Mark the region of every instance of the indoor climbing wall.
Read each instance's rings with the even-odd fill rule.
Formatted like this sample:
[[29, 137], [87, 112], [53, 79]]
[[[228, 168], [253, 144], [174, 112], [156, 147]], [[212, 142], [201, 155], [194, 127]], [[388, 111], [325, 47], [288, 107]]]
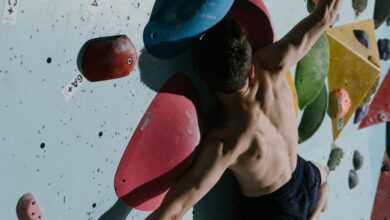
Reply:
[[[16, 6], [8, 5], [8, 1], [1, 1], [1, 6], [14, 11], [12, 17], [2, 17], [4, 23], [0, 23], [0, 104], [0, 131], [1, 135], [0, 152], [0, 171], [2, 182], [0, 187], [2, 219], [16, 219], [16, 204], [23, 194], [30, 192], [34, 195], [41, 210], [43, 219], [97, 219], [108, 211], [107, 219], [115, 219], [115, 215], [130, 219], [143, 219], [148, 213], [134, 210], [119, 203], [114, 190], [114, 176], [123, 153], [137, 125], [156, 92], [174, 72], [185, 72], [190, 61], [178, 58], [177, 65], [168, 65], [144, 52], [142, 34], [154, 5], [154, 1], [134, 1], [130, 0], [108, 1], [99, 0], [73, 1], [43, 1], [38, 4], [33, 2], [11, 0]], [[84, 44], [92, 39], [126, 34], [136, 49], [138, 60], [135, 68], [129, 76], [108, 81], [90, 82], [80, 73], [80, 58]]]
[[[45, 0], [38, 2], [18, 0], [1, 1], [0, 45], [0, 203], [1, 219], [17, 219], [16, 210], [18, 200], [26, 193], [32, 193], [44, 219], [143, 219], [150, 213], [130, 207], [118, 199], [114, 186], [115, 175], [127, 146], [147, 108], [159, 90], [174, 73], [183, 72], [194, 84], [204, 104], [202, 110], [207, 116], [209, 99], [204, 86], [193, 72], [189, 52], [184, 50], [183, 54], [172, 58], [170, 53], [165, 60], [154, 57], [144, 48], [144, 30], [153, 12], [164, 6], [163, 0], [111, 0], [53, 1]], [[299, 152], [305, 158], [326, 164], [331, 150], [336, 145], [344, 150], [344, 156], [340, 164], [330, 177], [330, 194], [327, 210], [320, 219], [370, 219], [385, 143], [385, 124], [360, 130], [350, 121], [333, 144], [331, 120], [327, 115], [319, 130], [308, 140], [299, 146]], [[239, 214], [237, 208], [237, 185], [228, 171], [208, 195], [186, 214], [185, 219], [232, 219]], [[119, 73], [111, 72], [111, 80], [96, 79], [93, 75], [84, 74], [89, 65], [95, 66], [93, 70], [100, 71], [107, 66], [95, 67], [105, 59], [93, 48], [87, 64], [83, 64], [82, 59], [89, 43], [99, 43], [98, 39], [119, 40], [118, 36], [126, 35], [124, 51], [132, 51], [123, 58], [126, 63]], [[272, 18], [277, 38], [282, 37], [291, 27], [308, 14], [305, 1], [264, 0]], [[372, 18], [374, 9], [374, 1], [369, 1], [365, 10], [356, 17], [351, 1], [345, 1], [336, 26]], [[359, 181], [355, 188], [349, 189], [348, 176], [353, 167], [352, 157], [355, 150], [359, 151], [364, 159], [363, 167], [356, 171]], [[377, 39], [390, 36], [390, 29], [383, 26], [377, 30]], [[381, 62], [381, 80], [389, 67], [389, 63]], [[119, 53], [111, 51], [114, 57]], [[151, 32], [150, 37], [157, 37]], [[24, 197], [31, 199], [28, 194]]]
[[[298, 146], [299, 153], [305, 158], [311, 160], [318, 161], [322, 164], [327, 164], [331, 149], [340, 148], [344, 151], [344, 155], [339, 165], [330, 174], [329, 180], [330, 188], [330, 194], [328, 200], [328, 208], [319, 219], [371, 219], [371, 211], [374, 201], [379, 176], [382, 164], [386, 141], [385, 134], [386, 127], [384, 123], [365, 129], [358, 130], [360, 124], [354, 124], [352, 118], [346, 125], [336, 140], [334, 140], [332, 132], [332, 122], [330, 117], [326, 115], [320, 127], [312, 137]], [[335, 23], [334, 27], [364, 21], [373, 17], [374, 7], [375, 1], [344, 1], [344, 4], [339, 14], [339, 20]], [[303, 15], [305, 1], [301, 3], [296, 1], [287, 7], [284, 7], [280, 1], [265, 1], [270, 11], [275, 24], [275, 28], [278, 32], [278, 36], [283, 36], [300, 18], [300, 16], [294, 16], [287, 20], [279, 14], [286, 14], [299, 11], [299, 15]], [[387, 38], [390, 36], [390, 28], [383, 25], [376, 30], [376, 39]], [[380, 61], [380, 81], [381, 83], [387, 73], [390, 66], [390, 62]], [[353, 159], [355, 150], [363, 156], [363, 162], [362, 167], [357, 169], [354, 165]], [[357, 173], [358, 179], [358, 183], [354, 188], [350, 189], [349, 180], [349, 173]], [[338, 70], [342, 73], [351, 66], [345, 66], [344, 69]], [[362, 2], [367, 2], [366, 7], [360, 7]], [[330, 60], [338, 59], [331, 54]], [[356, 40], [353, 38], [349, 38], [346, 42]], [[371, 44], [376, 44], [376, 41], [371, 40]], [[355, 11], [360, 12], [357, 17]], [[299, 116], [298, 122], [301, 120]], [[360, 11], [364, 8], [363, 12]]]

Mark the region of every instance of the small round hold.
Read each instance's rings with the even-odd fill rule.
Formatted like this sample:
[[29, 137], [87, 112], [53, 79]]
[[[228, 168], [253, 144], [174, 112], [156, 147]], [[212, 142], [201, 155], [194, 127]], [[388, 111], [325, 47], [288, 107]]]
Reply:
[[349, 188], [351, 189], [355, 188], [358, 183], [359, 179], [357, 174], [355, 170], [350, 170], [349, 175], [348, 184], [349, 182]]
[[128, 58], [128, 64], [131, 65], [133, 63], [133, 59], [131, 58], [132, 57]]
[[363, 164], [363, 160], [364, 160], [362, 155], [361, 155], [359, 151], [354, 151], [353, 158], [353, 165], [355, 170], [359, 170], [362, 166]]
[[383, 122], [387, 121], [387, 117], [385, 113], [379, 113], [378, 115], [378, 119], [382, 122]]

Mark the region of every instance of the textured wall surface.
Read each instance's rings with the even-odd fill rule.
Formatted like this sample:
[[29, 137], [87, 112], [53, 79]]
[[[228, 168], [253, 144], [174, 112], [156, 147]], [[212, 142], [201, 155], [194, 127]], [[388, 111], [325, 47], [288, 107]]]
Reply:
[[[18, 5], [13, 9], [17, 19], [7, 17], [7, 22], [15, 25], [0, 24], [0, 219], [16, 219], [15, 207], [19, 197], [31, 191], [38, 200], [44, 219], [143, 219], [148, 213], [131, 209], [118, 201], [114, 191], [114, 176], [123, 152], [145, 110], [158, 90], [174, 72], [186, 72], [201, 91], [204, 86], [192, 72], [188, 53], [174, 59], [163, 61], [151, 57], [143, 48], [142, 34], [155, 2], [151, 0], [96, 0], [68, 1], [48, 0], [35, 1], [11, 0]], [[381, 125], [360, 131], [350, 122], [336, 144], [344, 149], [346, 154], [338, 170], [330, 175], [330, 189], [329, 208], [321, 219], [369, 219], [385, 143], [385, 126]], [[126, 34], [136, 46], [139, 56], [138, 67], [127, 77], [109, 81], [94, 83], [80, 80], [73, 98], [66, 102], [61, 92], [65, 85], [80, 73], [77, 66], [77, 58], [82, 45], [91, 38]], [[227, 173], [212, 191], [186, 215], [185, 219], [232, 219], [236, 212], [237, 188], [231, 175]], [[280, 38], [297, 22], [307, 14], [304, 0], [264, 0], [273, 18], [277, 34]], [[328, 118], [314, 137], [298, 148], [305, 158], [326, 164], [332, 142], [330, 120]], [[365, 156], [365, 163], [359, 172], [360, 182], [354, 190], [348, 190], [348, 173], [352, 166], [351, 155], [356, 148]], [[345, 1], [338, 25], [355, 21], [350, 1]], [[358, 20], [371, 17], [374, 3], [370, 0], [368, 7]], [[389, 31], [382, 28], [377, 34], [390, 36]], [[0, 6], [8, 6], [8, 1], [2, 0]], [[390, 65], [384, 64], [382, 76]]]

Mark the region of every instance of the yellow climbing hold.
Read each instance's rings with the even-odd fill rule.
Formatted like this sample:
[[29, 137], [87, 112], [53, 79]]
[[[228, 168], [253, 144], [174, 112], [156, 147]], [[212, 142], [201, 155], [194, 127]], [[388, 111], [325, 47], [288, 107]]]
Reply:
[[296, 115], [298, 114], [298, 98], [296, 89], [292, 76], [291, 72], [289, 72], [286, 74], [286, 78], [292, 93], [294, 100], [294, 107]]
[[[351, 99], [351, 107], [344, 117], [332, 119], [333, 139], [336, 140], [351, 117], [356, 110], [362, 103], [367, 95], [370, 91], [380, 76], [379, 57], [373, 20], [367, 20], [358, 22], [330, 29], [327, 32], [330, 49], [330, 64], [328, 76], [329, 93], [333, 92], [339, 88], [343, 88], [347, 90]], [[366, 48], [354, 35], [354, 30], [362, 30], [366, 32], [369, 38], [369, 48]]]

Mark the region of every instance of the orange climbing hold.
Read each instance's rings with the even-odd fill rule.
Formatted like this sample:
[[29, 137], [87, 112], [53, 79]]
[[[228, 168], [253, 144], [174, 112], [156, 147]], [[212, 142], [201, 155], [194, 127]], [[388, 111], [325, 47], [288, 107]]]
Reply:
[[341, 118], [345, 116], [347, 114], [351, 107], [351, 99], [348, 93], [348, 91], [343, 88], [339, 88], [334, 91], [331, 92], [329, 96], [329, 113], [332, 119], [333, 118]]

